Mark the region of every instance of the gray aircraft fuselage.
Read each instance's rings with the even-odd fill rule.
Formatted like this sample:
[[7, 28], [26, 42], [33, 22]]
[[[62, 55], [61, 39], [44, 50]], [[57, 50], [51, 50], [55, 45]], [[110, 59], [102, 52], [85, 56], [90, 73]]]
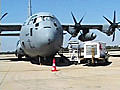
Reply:
[[55, 16], [49, 13], [45, 12], [40, 12], [42, 13], [35, 14], [29, 17], [23, 25], [21, 29], [20, 37], [20, 41], [21, 47], [24, 51], [25, 53], [26, 54], [32, 57], [40, 56], [43, 57], [51, 56], [56, 54], [60, 49], [63, 43], [63, 29], [60, 23]]

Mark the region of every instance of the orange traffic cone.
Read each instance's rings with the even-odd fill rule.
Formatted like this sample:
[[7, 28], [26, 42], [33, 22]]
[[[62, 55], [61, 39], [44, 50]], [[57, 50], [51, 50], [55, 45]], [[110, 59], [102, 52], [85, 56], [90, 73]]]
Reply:
[[58, 71], [56, 68], [55, 61], [56, 63], [55, 57], [53, 60], [52, 71], [53, 72]]

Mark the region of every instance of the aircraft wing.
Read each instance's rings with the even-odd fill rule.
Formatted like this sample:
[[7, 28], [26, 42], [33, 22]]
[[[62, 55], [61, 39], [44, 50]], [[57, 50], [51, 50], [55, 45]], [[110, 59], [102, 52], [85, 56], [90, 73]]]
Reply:
[[[88, 29], [86, 30], [93, 29], [97, 29], [101, 31], [102, 31], [103, 25], [81, 25], [82, 28], [80, 29], [83, 30]], [[66, 31], [70, 30], [69, 29], [69, 27], [75, 27], [75, 25], [62, 25], [63, 29]]]
[[[1, 24], [0, 27], [0, 36], [19, 36], [19, 33], [15, 31], [20, 31], [22, 26], [22, 24]], [[5, 32], [4, 34], [2, 33]], [[11, 33], [8, 33], [9, 32]], [[14, 32], [14, 33], [13, 34], [13, 32]]]

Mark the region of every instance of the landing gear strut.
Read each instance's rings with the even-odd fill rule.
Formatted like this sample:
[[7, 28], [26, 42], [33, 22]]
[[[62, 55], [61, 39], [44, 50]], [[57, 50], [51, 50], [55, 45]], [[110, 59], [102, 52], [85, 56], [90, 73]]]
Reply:
[[40, 65], [42, 65], [41, 61], [41, 57], [38, 57], [39, 66]]

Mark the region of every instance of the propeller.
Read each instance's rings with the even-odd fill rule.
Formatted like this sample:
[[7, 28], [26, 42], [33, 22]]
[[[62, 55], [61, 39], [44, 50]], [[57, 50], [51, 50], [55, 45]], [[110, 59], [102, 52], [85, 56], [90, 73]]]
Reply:
[[81, 18], [79, 22], [78, 23], [75, 17], [71, 11], [71, 14], [75, 24], [74, 29], [75, 29], [75, 33], [69, 38], [70, 41], [72, 37], [76, 37], [77, 36], [79, 32], [82, 34], [80, 31], [81, 29], [82, 28], [81, 23], [83, 20], [84, 16]]
[[[1, 21], [8, 13], [4, 13], [6, 14], [2, 15], [2, 17], [0, 17], [0, 23]], [[0, 34], [1, 32], [1, 26], [0, 28]]]
[[8, 13], [5, 13], [0, 19], [0, 21], [5, 17]]
[[112, 28], [113, 36], [112, 43], [114, 41], [115, 37], [115, 32], [116, 28], [120, 31], [119, 27], [118, 26], [120, 22], [116, 23], [116, 11], [114, 11], [114, 15], [113, 22], [109, 20], [109, 19], [104, 16], [103, 16], [106, 20], [106, 21], [110, 23], [109, 32]]

